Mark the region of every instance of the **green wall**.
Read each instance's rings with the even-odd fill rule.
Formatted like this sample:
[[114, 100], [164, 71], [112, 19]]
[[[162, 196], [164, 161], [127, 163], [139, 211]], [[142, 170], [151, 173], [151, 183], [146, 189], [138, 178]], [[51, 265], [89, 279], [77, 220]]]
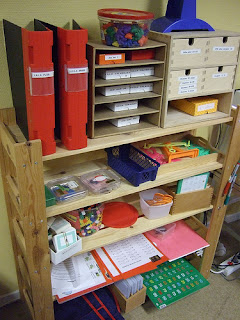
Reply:
[[[112, 2], [104, 0], [100, 1], [92, 0], [70, 0], [66, 1], [60, 0], [52, 0], [54, 1], [44, 0], [39, 1], [33, 0], [1, 0], [0, 5], [0, 104], [0, 108], [5, 108], [12, 107], [12, 101], [11, 94], [4, 43], [2, 23], [2, 19], [8, 20], [23, 27], [32, 26], [32, 21], [35, 18], [63, 27], [74, 18], [82, 27], [89, 29], [89, 39], [94, 39], [98, 37], [99, 33], [97, 14], [97, 9], [111, 7], [136, 9], [154, 12], [155, 17], [164, 16], [167, 2], [166, 0], [160, 1], [153, 0], [149, 1], [145, 0], [133, 0], [130, 2], [126, 0]], [[240, 0], [213, 0], [209, 1], [203, 0], [197, 0], [197, 17], [207, 21], [216, 29], [223, 29], [235, 31], [240, 31], [239, 19], [240, 5]], [[17, 282], [10, 237], [9, 234], [7, 216], [3, 193], [2, 182], [0, 181], [0, 244], [0, 296], [11, 292], [17, 290]], [[240, 89], [240, 80], [239, 76], [236, 87]]]

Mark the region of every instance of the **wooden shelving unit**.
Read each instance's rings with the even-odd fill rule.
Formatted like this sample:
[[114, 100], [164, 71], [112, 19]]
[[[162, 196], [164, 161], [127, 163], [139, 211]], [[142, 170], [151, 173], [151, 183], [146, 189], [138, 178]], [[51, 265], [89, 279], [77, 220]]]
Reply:
[[[159, 126], [160, 122], [160, 116], [162, 100], [162, 94], [164, 85], [166, 48], [165, 44], [149, 40], [144, 48], [140, 47], [134, 48], [117, 48], [105, 46], [100, 43], [93, 43], [89, 42], [87, 48], [87, 54], [90, 68], [89, 79], [89, 107], [88, 134], [91, 138], [96, 138], [123, 133], [127, 133], [142, 130], [151, 129], [155, 126]], [[99, 65], [95, 63], [96, 55], [100, 53], [115, 53], [119, 52], [126, 53], [135, 50], [143, 50], [146, 49], [155, 49], [155, 59], [139, 60], [134, 61], [128, 60], [124, 63], [119, 64]], [[107, 80], [98, 77], [97, 71], [100, 69], [129, 68], [140, 66], [150, 66], [154, 66], [154, 76], [138, 77], [125, 79]], [[105, 96], [99, 93], [99, 88], [110, 87], [120, 85], [142, 84], [141, 83], [153, 83], [153, 92], [130, 93], [112, 96]], [[127, 101], [138, 100], [140, 106], [144, 106], [144, 108], [140, 107], [138, 111], [129, 110], [123, 113], [114, 112], [107, 108], [108, 103]], [[140, 115], [140, 123], [138, 124], [119, 128], [115, 126], [107, 120], [114, 119], [118, 119], [135, 115]], [[104, 114], [104, 117], [100, 116]]]
[[[21, 298], [25, 300], [35, 320], [54, 320], [50, 272], [51, 272], [47, 233], [47, 217], [54, 216], [67, 211], [95, 203], [116, 199], [120, 197], [138, 207], [138, 192], [150, 188], [193, 175], [222, 168], [222, 173], [219, 190], [212, 206], [202, 210], [212, 209], [212, 216], [206, 237], [210, 247], [206, 249], [201, 262], [201, 273], [207, 277], [210, 270], [226, 209], [223, 205], [222, 191], [236, 162], [239, 158], [240, 110], [233, 117], [227, 117], [204, 121], [200, 123], [192, 123], [165, 129], [159, 128], [138, 132], [94, 139], [90, 139], [88, 147], [84, 149], [72, 151], [66, 151], [63, 147], [59, 146], [56, 153], [51, 155], [42, 157], [40, 140], [25, 141], [15, 122], [15, 115], [14, 108], [0, 110], [0, 140], [1, 170], [2, 174], [11, 235], [14, 251]], [[142, 143], [147, 140], [156, 138], [167, 139], [176, 137], [177, 132], [181, 134], [200, 127], [219, 124], [219, 123], [232, 122], [232, 135], [228, 154], [224, 160], [222, 154], [214, 153], [194, 159], [187, 159], [178, 163], [167, 164], [160, 167], [156, 180], [148, 182], [135, 188], [123, 179], [120, 188], [110, 193], [99, 196], [90, 195], [83, 199], [47, 208], [45, 206], [44, 183], [53, 178], [71, 174], [79, 174], [106, 166], [106, 157], [104, 148], [116, 145], [135, 142]], [[165, 224], [196, 215], [201, 210], [188, 211], [182, 213], [150, 221], [141, 215], [132, 228], [127, 228], [118, 230], [109, 228], [103, 229], [91, 237], [83, 239], [83, 252], [132, 236]]]

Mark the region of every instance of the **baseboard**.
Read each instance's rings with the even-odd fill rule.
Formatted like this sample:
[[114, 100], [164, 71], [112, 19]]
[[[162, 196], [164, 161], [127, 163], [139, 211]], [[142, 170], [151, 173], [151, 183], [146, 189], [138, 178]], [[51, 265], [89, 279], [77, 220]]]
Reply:
[[15, 291], [8, 294], [2, 295], [0, 297], [0, 308], [8, 304], [20, 299], [20, 294], [18, 290]]
[[237, 213], [227, 214], [224, 219], [227, 223], [230, 223], [236, 221], [240, 219], [240, 212], [235, 212]]

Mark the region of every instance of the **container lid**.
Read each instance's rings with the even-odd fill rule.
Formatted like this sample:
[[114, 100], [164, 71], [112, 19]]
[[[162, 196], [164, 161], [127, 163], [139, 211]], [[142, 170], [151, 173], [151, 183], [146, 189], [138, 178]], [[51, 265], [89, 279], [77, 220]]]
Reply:
[[90, 191], [97, 194], [104, 193], [108, 193], [115, 189], [119, 187], [121, 182], [117, 175], [115, 175], [113, 171], [108, 169], [98, 169], [100, 170], [93, 171], [83, 175], [80, 178], [83, 184], [85, 184]]
[[137, 209], [133, 206], [127, 203], [123, 202], [109, 202], [104, 205], [103, 214], [103, 219], [102, 221], [105, 226], [110, 227], [117, 228], [121, 228], [128, 227], [134, 224], [138, 218], [138, 213]]
[[47, 186], [51, 191], [54, 195], [57, 201], [63, 201], [70, 200], [77, 197], [83, 198], [84, 197], [88, 194], [88, 190], [87, 189], [76, 176], [69, 176], [67, 177], [49, 181], [47, 184]]
[[106, 9], [102, 9], [98, 10], [98, 16], [116, 19], [120, 19], [125, 20], [123, 19], [138, 20], [143, 20], [152, 19], [154, 18], [154, 14], [150, 12], [135, 10], [128, 9], [112, 8], [104, 8]]

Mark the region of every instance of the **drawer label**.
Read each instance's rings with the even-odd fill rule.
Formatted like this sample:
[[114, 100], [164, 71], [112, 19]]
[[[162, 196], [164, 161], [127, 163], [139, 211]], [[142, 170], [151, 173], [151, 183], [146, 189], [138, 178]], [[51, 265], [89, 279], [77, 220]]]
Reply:
[[179, 88], [178, 94], [185, 94], [196, 93], [197, 92], [197, 88], [191, 88], [187, 89]]
[[185, 55], [186, 54], [200, 54], [201, 53], [201, 49], [190, 49], [186, 50], [181, 50], [180, 53]]
[[198, 112], [209, 110], [210, 110], [215, 108], [215, 103], [209, 103], [202, 105], [198, 106]]
[[228, 77], [228, 73], [219, 73], [215, 74], [212, 74], [212, 78], [223, 78]]
[[178, 81], [197, 81], [198, 80], [198, 76], [180, 76], [182, 77], [178, 77]]
[[115, 54], [113, 55], [106, 55], [105, 57], [105, 61], [112, 60], [117, 60], [122, 59], [122, 55], [120, 54]]
[[235, 49], [235, 47], [215, 47], [217, 46], [213, 47], [213, 51], [223, 52], [228, 51], [234, 51]]

